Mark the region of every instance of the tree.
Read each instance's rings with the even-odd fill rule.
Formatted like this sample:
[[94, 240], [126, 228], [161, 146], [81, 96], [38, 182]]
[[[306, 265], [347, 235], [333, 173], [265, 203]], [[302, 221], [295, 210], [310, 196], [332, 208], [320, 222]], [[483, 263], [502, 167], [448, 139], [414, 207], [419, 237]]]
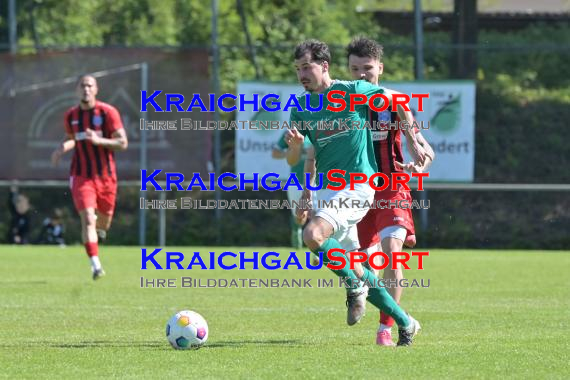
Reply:
[[[172, 47], [199, 46], [209, 46], [211, 35], [211, 3], [198, 0], [95, 0], [81, 2], [69, 0], [22, 0], [18, 2], [19, 45], [39, 49], [56, 46], [167, 46]], [[374, 37], [379, 33], [379, 27], [373, 22], [371, 14], [356, 12], [359, 1], [323, 0], [275, 0], [271, 1], [253, 0], [243, 2], [243, 19], [239, 15], [235, 0], [220, 0], [219, 41], [222, 46], [222, 82], [225, 87], [233, 87], [238, 80], [255, 79], [255, 69], [248, 53], [242, 20], [246, 20], [253, 45], [259, 58], [259, 71], [264, 80], [273, 81], [294, 80], [294, 73], [291, 67], [292, 49], [297, 42], [309, 38], [317, 38], [340, 47], [347, 44], [355, 34], [365, 34]], [[333, 59], [343, 67], [345, 62], [343, 48], [333, 49]]]

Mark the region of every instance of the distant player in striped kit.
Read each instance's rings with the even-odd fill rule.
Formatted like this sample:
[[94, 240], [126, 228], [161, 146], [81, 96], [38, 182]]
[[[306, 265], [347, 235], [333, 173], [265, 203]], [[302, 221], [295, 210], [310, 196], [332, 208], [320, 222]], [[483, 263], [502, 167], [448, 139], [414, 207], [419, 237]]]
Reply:
[[77, 86], [77, 93], [80, 101], [78, 105], [71, 108], [65, 113], [64, 122], [66, 137], [60, 146], [52, 153], [52, 165], [57, 165], [62, 155], [70, 151], [74, 150], [70, 173], [70, 186], [74, 204], [81, 218], [82, 232], [82, 238], [86, 252], [90, 259], [92, 268], [93, 279], [96, 280], [105, 275], [98, 254], [98, 242], [106, 238], [107, 231], [110, 227], [115, 207], [117, 184], [116, 168], [114, 158], [114, 151], [126, 150], [128, 145], [127, 137], [118, 110], [112, 106], [97, 100], [98, 87], [96, 79], [90, 75], [85, 75], [79, 78]]
[[[376, 162], [379, 171], [389, 176], [396, 172], [425, 172], [433, 160], [434, 156], [433, 149], [417, 129], [401, 130], [397, 129], [381, 128], [372, 132], [372, 137]], [[369, 254], [378, 251], [385, 252], [392, 260], [392, 252], [401, 252], [404, 245], [412, 248], [416, 243], [415, 232], [411, 209], [403, 209], [394, 207], [386, 209], [370, 209], [366, 215], [357, 225], [361, 250]], [[349, 69], [353, 79], [364, 79], [375, 85], [379, 85], [379, 78], [383, 70], [382, 58], [383, 48], [373, 40], [359, 36], [353, 40], [347, 48], [347, 54]], [[404, 164], [402, 146], [402, 134], [409, 136], [413, 134], [418, 143], [423, 147], [426, 153], [426, 158], [422, 165], [417, 165], [413, 162]], [[395, 320], [386, 313], [380, 312], [380, 326], [377, 332], [377, 345], [390, 346], [394, 345], [391, 335], [391, 329]], [[390, 201], [399, 200], [412, 201], [410, 192], [400, 189], [392, 192], [389, 188], [383, 191], [375, 191], [375, 201], [384, 200]], [[370, 121], [377, 121], [381, 125], [400, 121], [400, 117], [397, 112], [386, 111], [379, 113], [369, 110]], [[395, 271], [389, 266], [383, 270], [383, 278], [387, 280], [399, 279], [403, 278], [402, 268], [400, 263]], [[390, 294], [399, 304], [403, 288], [398, 286], [387, 288]]]

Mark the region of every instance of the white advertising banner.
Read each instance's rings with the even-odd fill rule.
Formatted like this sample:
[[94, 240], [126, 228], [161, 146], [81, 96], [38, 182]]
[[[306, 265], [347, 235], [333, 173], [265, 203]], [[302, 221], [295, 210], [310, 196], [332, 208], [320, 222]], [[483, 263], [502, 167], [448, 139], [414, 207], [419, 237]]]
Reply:
[[[429, 171], [431, 181], [472, 182], [474, 178], [475, 126], [475, 83], [470, 81], [422, 81], [420, 82], [382, 82], [383, 86], [408, 94], [429, 93], [429, 99], [423, 100], [423, 112], [417, 112], [417, 99], [412, 99], [410, 106], [417, 120], [420, 124], [422, 133], [433, 148], [437, 157]], [[255, 129], [239, 128], [236, 131], [235, 152], [237, 173], [246, 173], [248, 178], [252, 178], [254, 172], [264, 174], [270, 172], [279, 173], [283, 179], [289, 175], [289, 168], [284, 159], [278, 160], [271, 157], [272, 146], [277, 142], [284, 131], [283, 129], [263, 129], [258, 124]], [[302, 94], [303, 88], [299, 85], [253, 82], [238, 83], [237, 92], [249, 100], [253, 99], [254, 94], [258, 94], [259, 99], [268, 94], [277, 94], [281, 103], [280, 109], [284, 107], [291, 94]], [[245, 105], [244, 111], [238, 111], [237, 121], [251, 121], [280, 122], [289, 121], [289, 111], [280, 110], [273, 112], [266, 111], [261, 108], [256, 112], [251, 105]]]
[[[423, 128], [427, 128], [429, 123], [429, 129], [421, 129], [422, 133], [435, 151], [436, 158], [429, 170], [429, 177], [431, 181], [473, 182], [474, 176], [475, 128], [475, 83], [470, 81], [424, 81], [420, 82], [382, 82], [383, 86], [408, 94], [429, 93], [429, 99], [423, 100], [423, 112], [417, 112], [417, 98], [411, 101], [410, 106], [418, 122], [423, 122]], [[407, 149], [404, 149], [405, 157], [410, 160]]]

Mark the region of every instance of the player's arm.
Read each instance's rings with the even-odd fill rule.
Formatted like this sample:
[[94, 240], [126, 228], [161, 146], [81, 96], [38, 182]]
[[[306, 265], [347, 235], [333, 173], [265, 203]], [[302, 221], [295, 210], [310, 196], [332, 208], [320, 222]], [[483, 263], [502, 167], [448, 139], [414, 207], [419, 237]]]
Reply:
[[[304, 182], [314, 185], [316, 174], [316, 163], [315, 158], [314, 149], [309, 149], [307, 152], [307, 156], [304, 162], [304, 172], [306, 176], [307, 172], [309, 175], [308, 181]], [[311, 191], [307, 189], [306, 184], [301, 198], [310, 201], [312, 197]]]
[[283, 133], [277, 143], [274, 144], [272, 148], [272, 158], [275, 159], [283, 159], [287, 157], [287, 153], [288, 147], [287, 143], [285, 141], [285, 133]]
[[109, 149], [119, 151], [126, 150], [128, 146], [128, 141], [126, 133], [123, 127], [117, 130], [112, 133], [111, 138], [107, 138], [99, 136], [96, 132], [90, 129], [86, 129], [86, 140], [89, 140], [94, 145], [100, 146]]
[[[303, 146], [304, 142], [304, 137], [296, 128], [292, 128], [287, 131], [284, 137], [285, 141], [288, 145], [290, 149], [297, 149], [301, 150]], [[316, 169], [315, 165], [314, 150], [312, 149], [307, 152], [308, 153], [304, 163], [304, 172], [309, 174], [309, 183], [312, 183], [315, 176]], [[305, 187], [301, 196], [300, 202], [306, 201], [308, 205], [312, 198], [311, 192]], [[308, 210], [296, 208], [297, 221], [304, 219], [304, 215]]]
[[[316, 176], [316, 169], [315, 152], [313, 147], [310, 147], [307, 151], [307, 156], [305, 160], [304, 167], [304, 171], [305, 173], [309, 173], [309, 183], [314, 185], [314, 181]], [[306, 186], [304, 191], [308, 191], [310, 194], [310, 191], [306, 189]]]
[[272, 151], [272, 158], [275, 159], [281, 159], [286, 158], [287, 154], [287, 150], [283, 150], [276, 146], [273, 146]]
[[[417, 134], [411, 126], [415, 123], [415, 119], [411, 110], [405, 110], [401, 103], [396, 106], [398, 116], [401, 121], [405, 122], [408, 127], [403, 129], [403, 132], [406, 137], [408, 149], [414, 160], [414, 164], [419, 167], [424, 165], [426, 158], [426, 152], [423, 146], [419, 142], [416, 136]], [[385, 94], [390, 101], [389, 107], [392, 107], [393, 95], [402, 94], [399, 92], [388, 89], [385, 89]]]
[[[427, 170], [433, 161], [435, 157], [435, 153], [432, 147], [431, 146], [420, 132], [419, 131], [415, 133], [415, 136], [417, 141], [424, 150], [425, 152], [425, 160], [423, 165], [420, 169], [424, 172], [427, 171]], [[409, 147], [408, 145], [408, 149], [412, 149]]]
[[300, 150], [296, 147], [288, 147], [282, 138], [279, 142], [272, 147], [272, 159], [282, 159], [286, 158], [287, 162], [289, 166], [293, 166], [297, 164], [300, 160], [302, 155], [302, 147]]
[[128, 146], [128, 139], [119, 113], [117, 109], [111, 106], [106, 112], [108, 122], [104, 125], [104, 129], [111, 138], [107, 138], [103, 137], [102, 134], [89, 129], [85, 131], [86, 135], [86, 139], [90, 141], [94, 145], [100, 146], [111, 150], [118, 151], [126, 150]]
[[293, 166], [297, 164], [300, 160], [302, 155], [302, 149], [295, 148], [281, 149], [277, 146], [272, 147], [272, 158], [277, 159], [281, 159], [286, 158], [287, 162], [289, 166]]
[[76, 144], [73, 134], [67, 132], [64, 140], [59, 146], [52, 154], [51, 158], [52, 164], [53, 166], [57, 166], [58, 163], [62, 156], [66, 153], [74, 149]]
[[[408, 163], [404, 164], [405, 163], [396, 162], [396, 164], [400, 169], [405, 170], [409, 172], [416, 172], [421, 173], [426, 172], [429, 167], [433, 161], [435, 157], [435, 153], [430, 145], [419, 131], [415, 133], [416, 139], [425, 151], [425, 159], [423, 165], [417, 165], [413, 162]], [[411, 153], [412, 147], [408, 140], [407, 142], [407, 147], [409, 152]]]
[[[315, 152], [313, 147], [310, 147], [307, 151], [307, 156], [304, 162], [304, 173], [309, 173], [309, 177], [307, 183], [314, 185], [316, 174], [316, 169]], [[302, 209], [296, 208], [296, 220], [298, 224], [302, 224], [306, 221], [309, 214], [309, 209]], [[301, 205], [303, 201], [308, 202], [305, 204], [309, 205], [312, 201], [312, 192], [305, 187], [302, 194], [300, 200]]]
[[[284, 133], [280, 142], [283, 141], [287, 145], [286, 157], [287, 161], [290, 166], [296, 165], [302, 158], [304, 146], [305, 136], [301, 133], [294, 127]], [[296, 110], [292, 110], [289, 121], [291, 125], [292, 124], [301, 120]], [[294, 139], [292, 143], [290, 142]]]
[[302, 157], [303, 149], [303, 145], [299, 146], [301, 147], [289, 148], [286, 153], [287, 163], [291, 166], [298, 164]]
[[304, 142], [304, 136], [295, 128], [287, 130], [287, 131], [284, 135], [284, 140], [288, 147], [287, 151], [285, 152], [287, 159], [288, 163], [292, 166], [299, 162], [302, 153]]

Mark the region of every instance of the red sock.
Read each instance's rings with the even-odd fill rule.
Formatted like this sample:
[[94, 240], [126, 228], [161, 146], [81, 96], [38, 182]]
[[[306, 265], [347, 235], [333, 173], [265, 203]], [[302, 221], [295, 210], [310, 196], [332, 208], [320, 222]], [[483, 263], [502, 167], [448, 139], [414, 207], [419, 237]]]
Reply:
[[391, 327], [393, 326], [395, 322], [393, 318], [387, 314], [383, 312], [380, 312], [380, 323], [389, 327]]
[[90, 257], [94, 256], [98, 256], [98, 242], [88, 242], [84, 244], [87, 255]]

